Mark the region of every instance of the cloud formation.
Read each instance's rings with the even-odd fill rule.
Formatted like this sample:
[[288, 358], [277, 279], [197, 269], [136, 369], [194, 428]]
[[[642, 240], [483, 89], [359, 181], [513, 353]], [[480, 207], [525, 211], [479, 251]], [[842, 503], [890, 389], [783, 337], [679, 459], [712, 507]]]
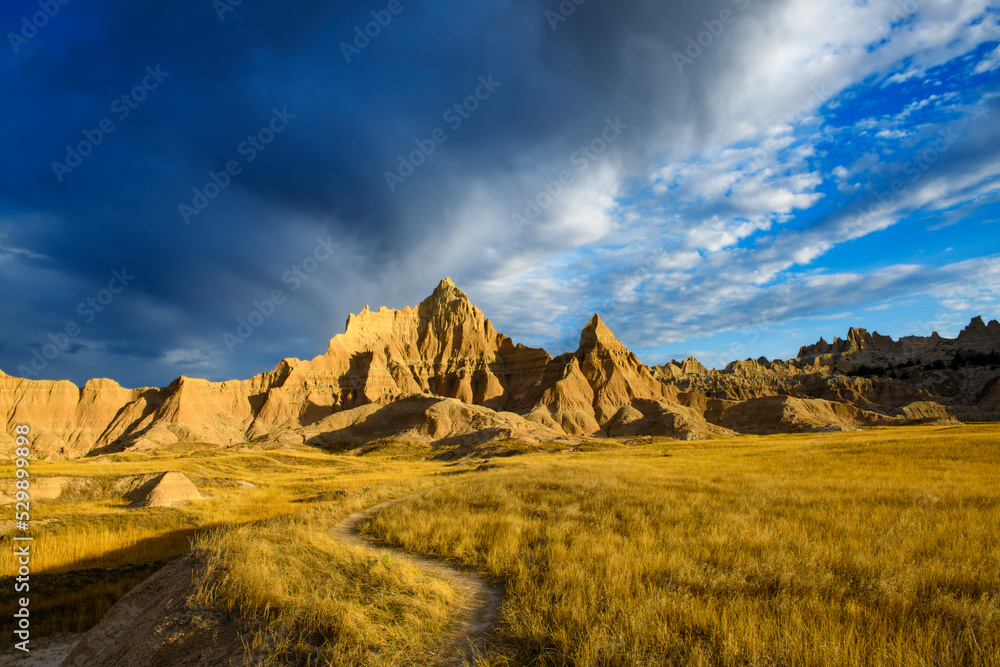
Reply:
[[[128, 270], [136, 276], [37, 376], [75, 380], [108, 375], [130, 385], [163, 385], [182, 373], [224, 380], [268, 370], [283, 356], [312, 357], [365, 303], [398, 307], [418, 302], [446, 274], [457, 281], [503, 332], [556, 353], [571, 347], [589, 314], [600, 309], [621, 339], [658, 361], [723, 331], [759, 330], [762, 324], [789, 332], [805, 317], [866, 315], [862, 308], [907, 297], [918, 301], [897, 335], [944, 308], [956, 318], [993, 305], [993, 283], [983, 282], [975, 299], [947, 298], [948, 286], [974, 280], [983, 260], [1000, 252], [993, 226], [998, 196], [998, 13], [984, 0], [843, 3], [750, 1], [585, 3], [564, 17], [553, 0], [512, 0], [489, 4], [411, 4], [375, 29], [370, 3], [271, 7], [242, 3], [221, 16], [207, 3], [153, 6], [107, 0], [64, 6], [43, 30], [0, 60], [0, 83], [16, 103], [5, 105], [0, 173], [0, 279], [13, 299], [0, 335], [0, 368], [12, 374], [79, 315], [78, 304], [106, 289], [112, 270]], [[277, 289], [286, 297], [243, 343], [226, 345], [230, 335]], [[0, 24], [15, 33], [31, 4], [5, 6]], [[303, 271], [320, 238], [337, 245], [312, 272]], [[57, 169], [84, 142], [87, 153], [68, 174]], [[407, 176], [391, 188], [385, 177], [405, 163]], [[271, 127], [277, 109], [287, 120], [280, 132]], [[783, 333], [790, 353], [803, 342]]]

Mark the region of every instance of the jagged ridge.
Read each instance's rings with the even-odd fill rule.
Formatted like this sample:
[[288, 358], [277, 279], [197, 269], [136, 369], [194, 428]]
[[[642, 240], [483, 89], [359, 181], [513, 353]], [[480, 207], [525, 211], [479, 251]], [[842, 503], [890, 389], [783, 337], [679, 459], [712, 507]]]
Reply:
[[[229, 445], [260, 438], [329, 443], [334, 432], [345, 444], [392, 435], [440, 443], [497, 436], [548, 439], [577, 436], [653, 434], [695, 439], [735, 433], [848, 427], [913, 419], [949, 419], [943, 405], [969, 408], [962, 415], [994, 415], [1000, 401], [996, 370], [962, 375], [958, 393], [944, 388], [956, 379], [932, 364], [954, 364], [961, 354], [988, 354], [1000, 349], [1000, 324], [976, 319], [956, 340], [910, 337], [898, 340], [852, 328], [846, 339], [804, 347], [792, 361], [735, 361], [723, 371], [709, 371], [694, 358], [653, 368], [643, 365], [595, 314], [582, 331], [578, 350], [553, 359], [546, 351], [517, 344], [499, 332], [450, 279], [444, 279], [427, 299], [412, 308], [364, 310], [348, 318], [344, 332], [332, 338], [325, 353], [311, 360], [283, 359], [274, 370], [249, 379], [215, 383], [183, 376], [165, 388], [124, 389], [111, 380], [91, 380], [81, 389], [68, 382], [33, 381], [0, 374], [0, 417], [6, 421], [0, 451], [11, 449], [13, 424], [31, 423], [36, 433], [35, 450], [47, 456], [78, 456], [93, 452], [156, 448], [182, 440]], [[931, 364], [939, 387], [892, 377], [869, 377], [860, 371], [891, 367], [911, 358]], [[425, 397], [402, 412], [388, 407], [413, 396]]]
[[955, 339], [943, 338], [935, 332], [926, 337], [908, 336], [898, 340], [859, 328], [850, 328], [845, 339], [836, 338], [828, 344], [822, 337], [817, 343], [801, 347], [797, 358], [787, 361], [766, 359], [734, 361], [721, 371], [709, 371], [688, 360], [683, 368], [675, 362], [653, 370], [660, 379], [684, 391], [700, 392], [712, 397], [741, 401], [768, 396], [790, 396], [838, 401], [891, 416], [944, 419], [950, 414], [966, 420], [994, 420], [1000, 418], [1000, 323], [994, 320], [987, 324], [977, 316]]

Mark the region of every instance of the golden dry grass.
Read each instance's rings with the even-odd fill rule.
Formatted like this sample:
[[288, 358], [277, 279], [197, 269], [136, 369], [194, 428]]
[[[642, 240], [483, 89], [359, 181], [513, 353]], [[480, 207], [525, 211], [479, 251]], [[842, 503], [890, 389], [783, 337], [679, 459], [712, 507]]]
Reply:
[[340, 506], [226, 531], [217, 531], [198, 540], [194, 551], [207, 568], [199, 574], [195, 605], [231, 612], [249, 628], [248, 654], [264, 654], [264, 665], [336, 665], [344, 667], [381, 667], [426, 664], [455, 614], [456, 594], [449, 586], [406, 563], [389, 557], [374, 558], [366, 551], [340, 543], [329, 532], [346, 511]]
[[[364, 458], [335, 456], [306, 447], [263, 451], [222, 450], [211, 446], [188, 444], [148, 453], [121, 454], [90, 459], [56, 462], [32, 461], [33, 478], [64, 477], [87, 479], [84, 492], [65, 494], [57, 500], [32, 500], [32, 547], [33, 637], [60, 631], [82, 631], [95, 624], [115, 600], [156, 570], [147, 568], [138, 573], [133, 567], [162, 561], [190, 551], [192, 540], [211, 530], [260, 524], [279, 517], [306, 516], [315, 507], [342, 507], [341, 512], [432, 485], [431, 477], [445, 470], [443, 464], [401, 462], [378, 457]], [[170, 508], [130, 508], [127, 500], [112, 491], [115, 480], [134, 475], [148, 475], [177, 470], [192, 479], [206, 499]], [[12, 581], [6, 578], [0, 596], [0, 630], [7, 639], [11, 638], [10, 617], [16, 607]], [[0, 539], [0, 577], [11, 577], [16, 571], [11, 530]], [[11, 478], [13, 467], [0, 464], [0, 478]], [[113, 567], [97, 581], [91, 573]], [[276, 534], [264, 528], [262, 534], [276, 539]], [[248, 531], [233, 533], [246, 538]]]
[[370, 521], [367, 529], [391, 543], [423, 554], [439, 554], [506, 580], [509, 597], [498, 645], [484, 665], [1000, 665], [1000, 429], [993, 425], [946, 429], [926, 427], [843, 434], [749, 438], [698, 443], [669, 443], [596, 454], [526, 457], [463, 484], [433, 490], [418, 501], [392, 507]]
[[[248, 452], [201, 445], [182, 445], [150, 453], [120, 454], [76, 461], [32, 462], [32, 473], [35, 478], [50, 477], [86, 478], [92, 493], [55, 499], [32, 501], [31, 521], [35, 540], [31, 567], [35, 574], [63, 572], [78, 569], [142, 564], [185, 553], [196, 532], [214, 527], [239, 525], [300, 512], [331, 494], [350, 494], [441, 471], [441, 464], [415, 464], [381, 459], [334, 456], [308, 448]], [[192, 479], [206, 499], [177, 507], [132, 509], [125, 499], [109, 490], [114, 480], [129, 476], [150, 475], [168, 471], [180, 471]], [[16, 572], [10, 533], [0, 538], [0, 578]], [[0, 465], [0, 478], [12, 478], [13, 465]], [[239, 481], [254, 484], [256, 488], [238, 487]]]
[[[401, 562], [376, 560], [329, 537], [329, 529], [350, 511], [429, 488], [422, 497], [385, 509], [365, 525], [370, 534], [414, 552], [466, 564], [503, 583], [508, 595], [499, 636], [481, 665], [551, 665], [585, 667], [628, 665], [1000, 665], [1000, 425], [906, 427], [853, 433], [738, 438], [689, 443], [672, 441], [561, 454], [550, 451], [499, 460], [499, 468], [455, 476], [441, 463], [410, 461], [395, 443], [379, 443], [366, 457], [339, 456], [307, 449], [248, 452], [191, 446], [166, 452], [57, 463], [38, 463], [34, 474], [111, 477], [179, 469], [212, 498], [183, 507], [133, 510], [111, 495], [98, 500], [67, 499], [35, 507], [39, 566], [50, 572], [141, 563], [187, 551], [192, 536], [203, 568], [198, 578], [197, 604], [233, 613], [249, 630], [248, 648], [276, 664], [401, 666], [426, 663], [453, 617], [454, 594], [446, 585]], [[9, 545], [3, 544], [0, 567], [10, 573]], [[253, 482], [260, 488], [238, 488], [238, 480]]]

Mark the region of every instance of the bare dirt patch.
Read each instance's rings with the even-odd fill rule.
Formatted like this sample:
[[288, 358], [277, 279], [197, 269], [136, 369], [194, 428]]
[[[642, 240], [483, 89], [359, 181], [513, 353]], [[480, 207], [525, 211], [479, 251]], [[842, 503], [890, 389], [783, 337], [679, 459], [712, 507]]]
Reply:
[[63, 663], [63, 667], [134, 667], [138, 665], [170, 665], [174, 667], [217, 667], [244, 664], [244, 648], [234, 620], [218, 612], [190, 608], [189, 601], [194, 592], [194, 580], [197, 564], [192, 556], [185, 556], [172, 562], [124, 596], [111, 608], [98, 625], [85, 634]]

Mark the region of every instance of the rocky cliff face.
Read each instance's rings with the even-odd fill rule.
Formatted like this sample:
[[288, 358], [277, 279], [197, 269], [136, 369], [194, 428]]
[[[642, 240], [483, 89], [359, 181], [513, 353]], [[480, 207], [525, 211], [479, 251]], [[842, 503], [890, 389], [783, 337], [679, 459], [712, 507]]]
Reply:
[[514, 408], [528, 412], [529, 418], [551, 426], [558, 426], [568, 434], [596, 434], [617, 416], [623, 408], [631, 407], [636, 400], [666, 401], [675, 403], [679, 392], [661, 382], [621, 343], [601, 320], [597, 313], [582, 331], [577, 352], [550, 360], [540, 381], [532, 387], [526, 387]]
[[347, 409], [368, 403], [386, 401], [405, 394], [429, 393], [502, 410], [516, 393], [538, 381], [550, 357], [545, 351], [516, 345], [507, 337], [497, 332], [489, 321], [449, 279], [445, 279], [426, 300], [413, 309], [365, 311], [349, 317], [345, 333], [332, 338], [327, 353], [308, 362], [286, 359], [296, 377], [311, 380], [323, 386], [330, 396], [328, 409]]
[[31, 424], [36, 435], [35, 451], [48, 456], [72, 456], [124, 447], [146, 449], [167, 445], [179, 440], [234, 444], [282, 430], [305, 427], [334, 413], [373, 403], [386, 403], [406, 395], [426, 393], [502, 410], [516, 397], [539, 385], [550, 357], [545, 351], [517, 345], [501, 334], [453, 283], [446, 278], [425, 301], [414, 308], [367, 310], [348, 318], [345, 332], [332, 339], [326, 352], [310, 361], [284, 359], [274, 370], [243, 381], [214, 382], [182, 377], [166, 388], [123, 389], [110, 380], [91, 380], [82, 390], [69, 382], [43, 382], [0, 376], [0, 420], [6, 421], [0, 448], [10, 449], [13, 426], [19, 423]]
[[344, 332], [331, 340], [325, 353], [311, 360], [284, 359], [273, 370], [243, 381], [211, 382], [182, 376], [166, 388], [125, 389], [110, 380], [90, 380], [82, 389], [68, 382], [32, 381], [0, 374], [0, 453], [12, 451], [14, 425], [24, 423], [33, 426], [35, 453], [54, 458], [128, 449], [154, 449], [183, 440], [230, 445], [256, 439], [356, 443], [370, 437], [405, 436], [430, 442], [475, 441], [494, 436], [544, 439], [597, 435], [662, 435], [697, 438], [736, 433], [849, 427], [909, 419], [948, 418], [944, 404], [968, 417], [994, 418], [1000, 408], [997, 371], [987, 364], [1000, 349], [1000, 324], [976, 319], [954, 342], [938, 337], [893, 339], [853, 328], [846, 339], [802, 348], [799, 358], [785, 362], [762, 359], [733, 362], [723, 371], [709, 371], [694, 359], [652, 368], [643, 365], [596, 315], [582, 330], [578, 351], [553, 358], [543, 350], [521, 346], [499, 332], [448, 278], [415, 308], [365, 310], [349, 317]]
[[[664, 372], [662, 380], [681, 390], [702, 393], [713, 398], [742, 401], [771, 396], [785, 396], [834, 401], [891, 416], [918, 418], [944, 418], [951, 414], [967, 420], [1000, 420], [997, 384], [1000, 377], [1000, 323], [994, 320], [987, 324], [978, 316], [954, 339], [945, 339], [934, 333], [926, 337], [910, 336], [897, 339], [851, 327], [845, 339], [835, 338], [831, 344], [821, 338], [816, 344], [802, 347], [797, 358], [787, 361], [748, 360], [733, 362], [721, 371]], [[920, 409], [909, 408], [920, 403]]]
[[897, 341], [876, 332], [870, 334], [863, 328], [850, 328], [846, 339], [835, 338], [832, 343], [826, 343], [822, 338], [816, 344], [802, 347], [796, 360], [804, 364], [812, 363], [849, 371], [861, 365], [888, 366], [914, 360], [924, 364], [932, 364], [937, 361], [950, 362], [958, 354], [987, 354], [1000, 351], [1000, 323], [992, 319], [987, 326], [981, 317], [977, 317], [954, 339], [943, 339], [935, 331], [928, 337], [910, 336], [901, 338]]

